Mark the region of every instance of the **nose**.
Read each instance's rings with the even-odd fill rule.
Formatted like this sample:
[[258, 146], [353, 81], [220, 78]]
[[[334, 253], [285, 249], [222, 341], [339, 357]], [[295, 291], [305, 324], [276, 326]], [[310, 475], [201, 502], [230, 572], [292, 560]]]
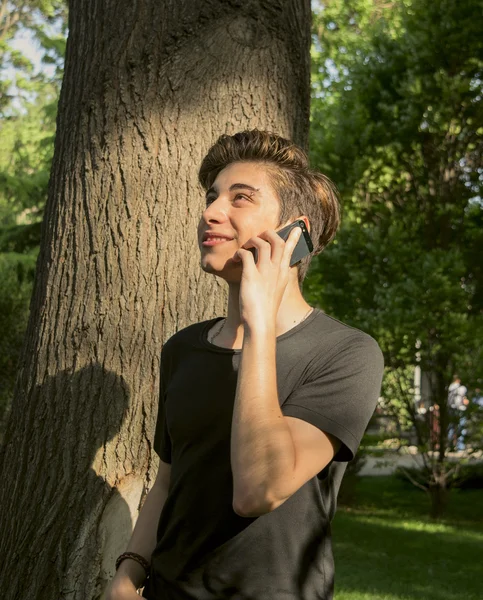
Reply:
[[205, 222], [207, 224], [214, 222], [219, 223], [225, 222], [228, 218], [227, 211], [227, 207], [220, 195], [216, 200], [211, 201], [205, 209], [202, 214], [202, 218]]
[[205, 229], [209, 228], [211, 224], [220, 224], [225, 223], [229, 220], [228, 213], [228, 208], [220, 196], [215, 200], [211, 201], [202, 213], [198, 227], [198, 232], [199, 242], [201, 245], [203, 233]]

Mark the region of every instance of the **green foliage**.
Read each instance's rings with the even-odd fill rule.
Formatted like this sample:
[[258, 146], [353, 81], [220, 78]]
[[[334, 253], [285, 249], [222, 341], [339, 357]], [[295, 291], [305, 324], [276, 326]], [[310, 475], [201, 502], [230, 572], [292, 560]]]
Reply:
[[[19, 107], [19, 100], [34, 100], [37, 92], [45, 83], [54, 82], [58, 88], [62, 79], [67, 23], [67, 3], [61, 0], [18, 0], [8, 3], [8, 10], [3, 11], [0, 18], [0, 115], [10, 114], [13, 105]], [[36, 70], [30, 58], [15, 46], [18, 36], [24, 36], [37, 46], [42, 62], [55, 66], [54, 75], [50, 76], [41, 70]]]
[[[45, 202], [53, 150], [56, 110], [63, 68], [63, 58], [65, 50], [66, 20], [66, 4], [57, 0], [28, 0], [11, 3], [11, 11], [5, 13], [0, 23], [0, 94], [2, 98], [0, 130], [2, 141], [0, 152], [0, 227], [9, 226], [18, 221], [33, 222], [41, 220], [43, 206]], [[30, 41], [30, 48], [37, 47], [39, 57], [46, 64], [52, 64], [56, 67], [48, 73], [34, 65], [29, 57], [15, 46], [18, 36]]]
[[0, 383], [0, 425], [4, 422], [5, 413], [9, 404], [15, 380], [16, 369], [21, 349], [29, 312], [29, 303], [32, 291], [33, 279], [35, 270], [36, 252], [31, 254], [0, 253]]
[[52, 113], [52, 108], [57, 102], [57, 91], [54, 86], [46, 84], [37, 92], [35, 102], [24, 103], [23, 109], [4, 118], [1, 125], [2, 145], [0, 152], [0, 224], [4, 226], [13, 224], [19, 220], [30, 222], [40, 220], [47, 195], [47, 188], [52, 157], [55, 126], [55, 119]]
[[[325, 2], [314, 17], [313, 80], [311, 163], [334, 179], [343, 198], [343, 224], [335, 242], [313, 261], [306, 286], [312, 300], [339, 319], [373, 334], [384, 352], [386, 368], [383, 386], [384, 409], [397, 420], [400, 436], [413, 429], [420, 451], [439, 450], [444, 456], [447, 421], [447, 387], [456, 371], [470, 391], [483, 382], [483, 281], [481, 251], [483, 244], [483, 106], [480, 87], [483, 79], [483, 38], [480, 31], [481, 1], [407, 0], [397, 3], [381, 3], [375, 0], [349, 0]], [[426, 405], [438, 404], [443, 425], [437, 441], [431, 434], [430, 412], [424, 416], [415, 409], [413, 376], [416, 362], [434, 382]], [[451, 475], [450, 466], [429, 456], [426, 480], [443, 489]], [[482, 439], [470, 428], [467, 441], [473, 450], [480, 446]]]
[[483, 307], [481, 261], [483, 207], [480, 201], [482, 180], [483, 104], [479, 101], [483, 71], [483, 41], [477, 24], [482, 4], [473, 0], [455, 4], [441, 0], [415, 0], [388, 5], [367, 1], [330, 2], [314, 19], [320, 53], [315, 52], [314, 97], [312, 113], [312, 162], [333, 177], [343, 193], [344, 223], [336, 241], [311, 268], [311, 289], [328, 312], [373, 334], [382, 346], [389, 369], [409, 368], [415, 361], [415, 345], [420, 342], [421, 368], [449, 382], [455, 368], [472, 387], [482, 378]]
[[[0, 134], [2, 141], [0, 149], [0, 370], [0, 424], [12, 395], [18, 358], [27, 322], [36, 259], [40, 238], [40, 229], [47, 192], [54, 142], [57, 105], [63, 71], [63, 59], [65, 51], [67, 4], [58, 0], [28, 0], [9, 3], [9, 11], [4, 13], [0, 21]], [[28, 40], [30, 47], [36, 47], [42, 68], [35, 64], [17, 43], [20, 39]]]
[[483, 463], [478, 463], [474, 464], [467, 464], [462, 466], [457, 479], [454, 484], [454, 486], [462, 490], [479, 489], [483, 489]]

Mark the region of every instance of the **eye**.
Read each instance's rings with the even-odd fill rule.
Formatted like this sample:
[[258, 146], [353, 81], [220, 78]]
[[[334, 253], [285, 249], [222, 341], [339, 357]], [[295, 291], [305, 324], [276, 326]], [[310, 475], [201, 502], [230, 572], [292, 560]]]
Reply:
[[[248, 201], [251, 202], [250, 198], [243, 194], [239, 193], [235, 195], [234, 200], [243, 199]], [[213, 197], [208, 197], [206, 200], [206, 205], [207, 207], [217, 198]]]
[[239, 198], [240, 198], [250, 201], [250, 200], [246, 195], [242, 194], [236, 194], [235, 199], [235, 200]]

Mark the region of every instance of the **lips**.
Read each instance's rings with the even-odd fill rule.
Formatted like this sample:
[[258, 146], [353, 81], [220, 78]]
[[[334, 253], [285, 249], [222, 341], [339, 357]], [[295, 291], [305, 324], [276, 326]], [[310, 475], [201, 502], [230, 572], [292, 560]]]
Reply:
[[202, 242], [203, 247], [204, 246], [212, 246], [228, 242], [228, 241], [232, 241], [232, 239], [224, 238], [219, 238], [211, 237]]
[[213, 239], [217, 239], [221, 238], [225, 240], [230, 240], [234, 239], [233, 237], [226, 234], [214, 232], [210, 232], [205, 232], [203, 236], [203, 241], [205, 241]]

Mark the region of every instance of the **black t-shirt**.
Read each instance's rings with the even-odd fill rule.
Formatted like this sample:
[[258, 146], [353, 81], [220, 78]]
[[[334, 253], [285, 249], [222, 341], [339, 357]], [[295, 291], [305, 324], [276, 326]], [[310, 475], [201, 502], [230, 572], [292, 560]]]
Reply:
[[277, 338], [276, 362], [278, 395], [283, 414], [302, 419], [335, 436], [343, 443], [329, 465], [273, 511], [255, 518], [240, 517], [232, 509], [232, 477], [230, 461], [230, 432], [241, 351], [219, 347], [207, 341], [207, 332], [222, 317], [191, 325], [173, 335], [164, 345], [161, 357], [160, 398], [154, 448], [163, 461], [172, 464], [169, 493], [160, 518], [150, 577], [144, 596], [154, 600], [213, 600], [218, 599], [259, 600], [329, 600], [333, 598], [334, 574], [330, 523], [335, 513], [337, 493], [348, 461], [352, 459], [377, 403], [383, 371], [383, 356], [374, 338], [329, 316], [316, 308], [306, 319]]

